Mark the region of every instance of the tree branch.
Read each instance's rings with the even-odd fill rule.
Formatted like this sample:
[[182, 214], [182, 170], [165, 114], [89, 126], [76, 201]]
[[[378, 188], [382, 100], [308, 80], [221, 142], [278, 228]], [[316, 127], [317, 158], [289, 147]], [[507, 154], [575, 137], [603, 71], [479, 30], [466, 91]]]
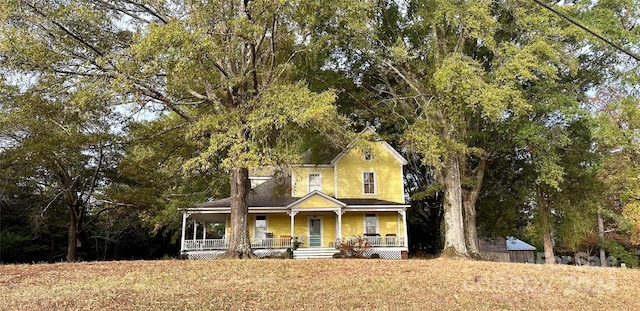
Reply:
[[72, 32], [67, 28], [58, 22], [48, 17], [44, 12], [39, 9], [33, 4], [25, 0], [21, 0], [24, 4], [30, 8], [39, 15], [50, 22], [56, 26], [61, 30], [83, 45], [88, 48], [101, 57], [105, 55], [95, 47], [90, 44], [80, 37]]
[[101, 143], [99, 145], [99, 154], [98, 163], [95, 169], [93, 176], [92, 176], [90, 185], [89, 189], [86, 193], [85, 199], [81, 202], [82, 206], [86, 206], [95, 189], [97, 182], [100, 171], [101, 173], [103, 162], [104, 156], [103, 147]]

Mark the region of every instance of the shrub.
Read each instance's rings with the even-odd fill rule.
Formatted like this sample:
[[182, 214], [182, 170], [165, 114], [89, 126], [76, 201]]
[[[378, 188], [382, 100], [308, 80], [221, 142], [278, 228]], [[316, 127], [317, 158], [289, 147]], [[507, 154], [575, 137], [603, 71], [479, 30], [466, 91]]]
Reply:
[[352, 238], [344, 241], [339, 241], [338, 248], [342, 257], [349, 258], [366, 258], [366, 254], [367, 250], [371, 247], [368, 243], [366, 239], [365, 239], [360, 236], [356, 236]]

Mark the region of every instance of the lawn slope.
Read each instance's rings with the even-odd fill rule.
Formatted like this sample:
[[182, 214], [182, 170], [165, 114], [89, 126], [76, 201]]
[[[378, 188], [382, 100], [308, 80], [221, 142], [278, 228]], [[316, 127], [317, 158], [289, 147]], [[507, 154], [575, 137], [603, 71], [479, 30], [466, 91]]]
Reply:
[[447, 310], [470, 309], [476, 310], [527, 309], [640, 310], [638, 290], [640, 271], [625, 269], [497, 263], [441, 259], [429, 260], [273, 260], [245, 261], [221, 260], [199, 261], [142, 261], [98, 262], [0, 266], [0, 310], [293, 310]]

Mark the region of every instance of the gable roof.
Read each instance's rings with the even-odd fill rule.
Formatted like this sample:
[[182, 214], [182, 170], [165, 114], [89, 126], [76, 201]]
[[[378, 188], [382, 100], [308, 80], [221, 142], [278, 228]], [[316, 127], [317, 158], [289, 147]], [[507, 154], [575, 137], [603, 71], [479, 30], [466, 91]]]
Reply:
[[[380, 143], [383, 148], [397, 160], [400, 164], [405, 165], [408, 163], [406, 159], [391, 146], [386, 142], [382, 140], [376, 140], [375, 142]], [[331, 161], [331, 165], [334, 165], [349, 152], [341, 152]], [[377, 134], [374, 129], [368, 126], [358, 134], [363, 134], [367, 132], [371, 132], [373, 134], [377, 136]], [[350, 143], [348, 150], [352, 145]]]
[[[249, 208], [261, 208], [270, 207], [291, 208], [314, 197], [319, 197], [336, 204], [342, 208], [364, 208], [369, 207], [373, 208], [406, 207], [410, 206], [405, 204], [377, 199], [371, 198], [343, 198], [337, 199], [319, 191], [314, 191], [302, 197], [290, 197], [290, 191], [285, 191], [285, 195], [279, 195], [281, 188], [290, 186], [290, 178], [283, 178], [289, 181], [282, 185], [280, 180], [274, 178], [258, 186], [250, 191], [248, 199], [248, 204]], [[200, 203], [195, 205], [196, 208], [217, 209], [225, 209], [230, 208], [230, 197], [225, 198], [209, 202]]]
[[345, 203], [326, 194], [320, 191], [316, 190], [312, 192], [311, 192], [295, 201], [287, 205], [287, 208], [290, 208], [300, 204], [314, 197], [319, 197], [330, 202], [342, 207], [345, 207], [346, 205]]
[[507, 251], [524, 251], [522, 250], [531, 251], [535, 251], [536, 249], [535, 247], [527, 243], [512, 236], [508, 236], [506, 239], [506, 245]]

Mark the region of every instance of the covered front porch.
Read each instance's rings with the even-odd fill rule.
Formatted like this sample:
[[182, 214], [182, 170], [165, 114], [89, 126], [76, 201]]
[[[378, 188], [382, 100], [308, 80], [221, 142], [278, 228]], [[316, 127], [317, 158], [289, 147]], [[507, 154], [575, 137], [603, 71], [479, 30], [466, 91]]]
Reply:
[[[290, 209], [277, 210], [250, 210], [249, 226], [251, 247], [258, 256], [270, 256], [284, 252], [288, 249], [304, 251], [304, 249], [332, 249], [334, 254], [341, 243], [358, 243], [358, 240], [364, 241], [369, 249], [369, 255], [377, 254], [384, 258], [382, 254], [387, 253], [386, 258], [400, 258], [402, 252], [407, 250], [406, 227], [406, 213], [404, 209], [393, 211], [369, 211], [319, 208], [307, 209]], [[181, 250], [188, 258], [216, 258], [228, 248], [228, 238], [230, 231], [229, 211], [218, 209], [206, 211], [201, 209], [197, 211], [185, 211], [183, 215]]]
[[[282, 252], [288, 249], [299, 252], [308, 249], [326, 249], [326, 254], [334, 254], [343, 242], [366, 247], [372, 254], [377, 253], [382, 259], [381, 249], [385, 249], [387, 253], [392, 252], [391, 258], [400, 258], [401, 253], [407, 251], [407, 224], [406, 211], [407, 205], [373, 199], [337, 199], [318, 191], [314, 191], [301, 198], [286, 197], [275, 200], [255, 200], [249, 206], [249, 236], [251, 245], [256, 254]], [[228, 238], [230, 234], [230, 204], [226, 199], [203, 204], [183, 211], [181, 251], [189, 257], [198, 252], [222, 252], [228, 248]]]
[[[338, 248], [340, 242], [351, 243], [355, 243], [360, 238], [366, 241], [366, 245], [373, 247], [406, 247], [404, 237], [390, 236], [366, 236], [362, 237], [344, 237], [337, 239], [335, 243], [330, 243], [329, 247], [333, 247]], [[199, 238], [189, 239], [184, 241], [183, 251], [216, 250], [226, 250], [228, 247], [228, 240], [224, 238], [211, 239]], [[294, 242], [292, 238], [273, 238], [255, 239], [250, 240], [252, 249], [284, 249], [291, 248]], [[321, 246], [311, 246], [312, 243], [304, 242], [312, 240], [310, 236], [301, 236], [296, 240], [299, 244], [296, 248], [312, 248]]]

